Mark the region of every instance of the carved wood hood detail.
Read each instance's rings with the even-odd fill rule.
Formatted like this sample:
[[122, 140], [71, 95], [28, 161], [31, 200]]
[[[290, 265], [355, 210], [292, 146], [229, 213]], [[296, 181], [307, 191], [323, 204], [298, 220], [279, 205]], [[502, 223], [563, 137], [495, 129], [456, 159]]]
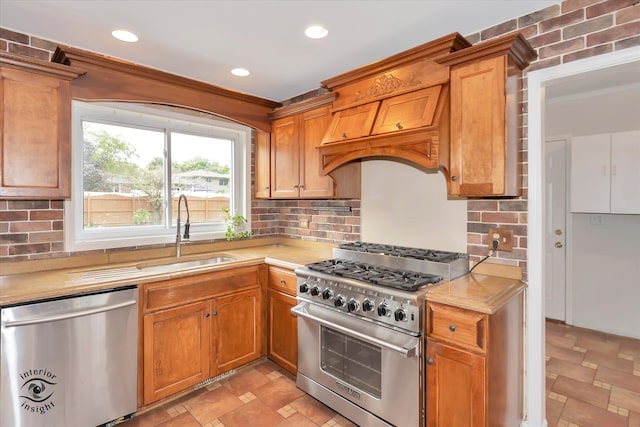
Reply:
[[452, 34], [350, 72], [322, 82], [324, 86], [338, 95], [332, 106], [332, 120], [319, 147], [323, 173], [327, 174], [345, 163], [369, 157], [390, 157], [409, 162], [427, 169], [439, 168], [441, 156], [448, 157], [449, 121], [449, 66], [441, 64], [436, 60], [472, 45], [459, 34]]
[[[450, 124], [452, 137], [459, 124], [460, 111], [464, 109], [468, 130], [467, 139], [472, 140], [478, 125], [498, 120], [484, 116], [483, 123], [474, 123], [480, 116], [471, 114], [457, 96], [455, 104], [449, 95], [460, 91], [458, 81], [455, 86], [451, 74], [462, 65], [486, 60], [502, 55], [508, 55], [509, 81], [519, 78], [519, 74], [537, 54], [520, 34], [514, 33], [471, 46], [458, 32], [449, 35], [388, 58], [322, 82], [325, 87], [338, 95], [332, 106], [331, 121], [319, 147], [323, 173], [328, 174], [348, 162], [371, 157], [392, 158], [428, 169], [443, 169], [446, 175], [450, 167]], [[485, 87], [478, 83], [476, 97], [470, 101], [484, 112], [484, 100], [503, 103], [517, 94], [511, 89], [493, 93], [499, 86]], [[503, 129], [507, 121], [501, 120], [499, 129]], [[509, 128], [518, 129], [516, 125], [509, 122]], [[483, 135], [485, 139], [491, 139], [491, 135]], [[458, 177], [450, 176], [454, 182]]]

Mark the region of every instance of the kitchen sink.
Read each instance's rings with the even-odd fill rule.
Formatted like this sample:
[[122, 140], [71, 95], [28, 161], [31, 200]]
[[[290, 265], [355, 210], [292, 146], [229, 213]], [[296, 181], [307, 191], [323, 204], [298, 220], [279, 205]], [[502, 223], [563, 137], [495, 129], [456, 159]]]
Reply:
[[239, 259], [226, 255], [216, 255], [210, 257], [197, 259], [185, 260], [176, 259], [159, 261], [155, 261], [140, 263], [134, 266], [116, 267], [68, 273], [68, 275], [72, 280], [77, 282], [98, 281], [105, 281], [141, 277], [148, 275], [160, 274], [183, 270], [195, 269], [215, 265], [236, 261]]
[[174, 271], [195, 268], [208, 266], [235, 261], [238, 259], [225, 255], [220, 255], [218, 256], [202, 259], [178, 261], [161, 264], [155, 264], [145, 263], [137, 265], [137, 269], [151, 274]]

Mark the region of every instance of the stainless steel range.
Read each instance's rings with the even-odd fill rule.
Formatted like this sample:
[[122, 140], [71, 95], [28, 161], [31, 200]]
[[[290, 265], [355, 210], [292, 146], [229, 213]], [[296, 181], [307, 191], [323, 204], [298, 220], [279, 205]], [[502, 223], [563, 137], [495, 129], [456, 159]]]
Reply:
[[465, 254], [360, 242], [341, 244], [333, 253], [333, 259], [311, 264], [296, 270], [298, 290], [297, 299], [298, 305], [291, 310], [298, 318], [298, 387], [361, 426], [424, 426], [423, 354], [424, 300], [427, 287], [443, 280], [449, 280], [468, 273], [468, 260]]

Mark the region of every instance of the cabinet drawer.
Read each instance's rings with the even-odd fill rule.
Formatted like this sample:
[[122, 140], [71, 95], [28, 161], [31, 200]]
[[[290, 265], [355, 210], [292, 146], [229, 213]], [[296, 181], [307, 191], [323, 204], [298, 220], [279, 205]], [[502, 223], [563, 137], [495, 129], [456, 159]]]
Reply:
[[209, 298], [258, 287], [259, 283], [257, 267], [245, 267], [193, 276], [175, 280], [170, 280], [153, 284], [145, 285], [144, 292], [144, 308], [145, 312]]
[[280, 290], [288, 294], [295, 296], [297, 291], [296, 281], [296, 277], [294, 272], [290, 270], [277, 267], [269, 266], [269, 288]]
[[486, 349], [487, 333], [487, 324], [488, 320], [487, 315], [480, 313], [439, 304], [427, 302], [427, 338], [436, 340], [453, 344], [476, 352], [485, 353]]

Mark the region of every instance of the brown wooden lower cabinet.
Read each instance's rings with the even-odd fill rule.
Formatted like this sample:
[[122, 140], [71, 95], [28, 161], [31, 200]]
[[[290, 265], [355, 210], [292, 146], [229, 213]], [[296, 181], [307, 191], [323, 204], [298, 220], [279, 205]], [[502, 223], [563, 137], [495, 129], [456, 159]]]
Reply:
[[509, 427], [519, 425], [522, 418], [523, 385], [523, 294], [514, 296], [493, 314], [486, 314], [432, 302], [426, 303], [426, 418], [428, 427]]
[[213, 375], [219, 374], [247, 363], [260, 357], [261, 353], [260, 345], [262, 331], [260, 327], [262, 314], [259, 289], [251, 290], [219, 298], [213, 301], [213, 312], [218, 313], [213, 316], [213, 329], [216, 333], [211, 335], [217, 342], [215, 346], [216, 350], [215, 358], [216, 362], [213, 367]]
[[245, 364], [262, 356], [263, 352], [262, 342], [263, 332], [262, 290], [259, 271], [264, 267], [246, 267], [144, 285], [142, 293], [143, 302], [142, 389], [142, 407], [195, 385], [202, 381]]
[[268, 292], [269, 306], [269, 328], [268, 357], [291, 373], [295, 375], [297, 371], [297, 356], [298, 352], [297, 343], [297, 318], [291, 313], [291, 309], [296, 305], [296, 298], [285, 293], [270, 289]]
[[206, 316], [210, 311], [210, 301], [204, 301], [155, 312], [144, 316], [144, 403], [147, 404], [182, 390], [209, 377], [210, 367], [210, 322]]
[[464, 427], [485, 426], [485, 358], [435, 342], [429, 342], [427, 346], [427, 425], [442, 427]]
[[291, 313], [291, 309], [296, 305], [296, 277], [294, 271], [270, 265], [269, 269], [268, 308], [268, 357], [276, 363], [294, 375], [297, 373], [297, 357], [298, 353], [297, 342], [297, 318]]

